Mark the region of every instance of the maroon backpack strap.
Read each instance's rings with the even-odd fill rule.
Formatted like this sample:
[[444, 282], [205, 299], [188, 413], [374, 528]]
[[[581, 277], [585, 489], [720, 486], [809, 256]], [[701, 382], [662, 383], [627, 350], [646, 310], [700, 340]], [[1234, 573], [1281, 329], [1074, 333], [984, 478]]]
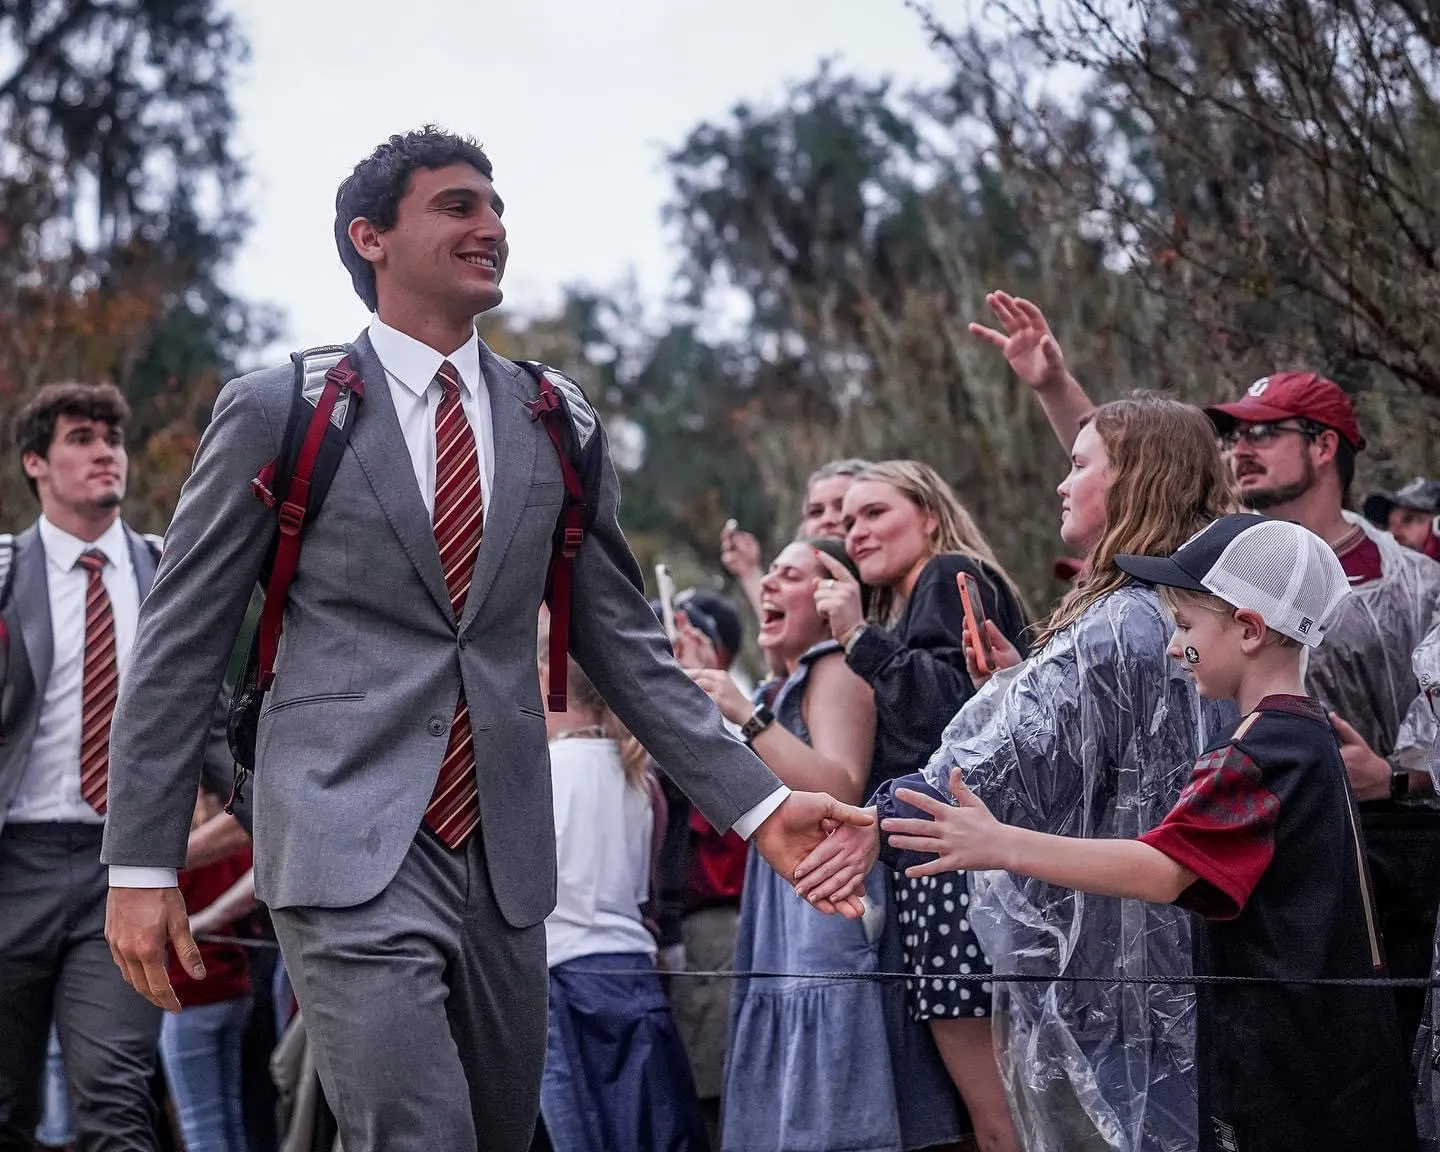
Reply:
[[[258, 627], [259, 659], [257, 685], [261, 691], [268, 690], [273, 681], [288, 591], [298, 564], [302, 531], [310, 497], [311, 481], [327, 429], [340, 396], [347, 391], [363, 392], [363, 386], [347, 355], [326, 372], [324, 385], [308, 424], [286, 491], [286, 497], [279, 505], [279, 536]], [[275, 464], [272, 460], [251, 483], [263, 500], [275, 480]]]
[[582, 480], [572, 461], [567, 443], [568, 419], [556, 390], [543, 372], [534, 373], [541, 391], [536, 400], [527, 403], [532, 420], [540, 420], [556, 450], [565, 488], [565, 499], [558, 522], [556, 543], [552, 557], [545, 598], [550, 613], [548, 709], [553, 712], [567, 711], [567, 692], [569, 637], [573, 591], [574, 564], [585, 539], [586, 494]]

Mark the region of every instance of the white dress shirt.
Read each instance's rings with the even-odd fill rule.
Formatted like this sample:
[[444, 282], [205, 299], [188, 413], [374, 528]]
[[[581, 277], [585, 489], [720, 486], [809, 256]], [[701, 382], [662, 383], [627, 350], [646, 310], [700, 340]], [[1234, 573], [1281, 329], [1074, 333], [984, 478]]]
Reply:
[[465, 344], [447, 356], [383, 323], [376, 315], [368, 328], [371, 342], [386, 373], [390, 393], [425, 506], [433, 514], [436, 456], [435, 427], [436, 413], [442, 397], [442, 389], [435, 379], [442, 362], [448, 360], [461, 377], [461, 404], [476, 439], [484, 509], [488, 512], [495, 470], [494, 432], [487, 384], [481, 369], [478, 337], [473, 333]]
[[[447, 356], [389, 326], [375, 314], [369, 327], [370, 340], [386, 374], [392, 400], [425, 506], [433, 515], [435, 463], [435, 414], [443, 392], [434, 379], [443, 361], [448, 360], [461, 377], [461, 404], [476, 438], [484, 511], [487, 518], [495, 471], [494, 431], [487, 384], [481, 369], [478, 336], [473, 333], [466, 343]], [[109, 877], [112, 887], [167, 887], [176, 884], [174, 869], [111, 866]], [[733, 826], [738, 835], [748, 840], [755, 830], [783, 801], [790, 791], [782, 786], [743, 816]]]
[[627, 783], [617, 744], [609, 739], [558, 739], [549, 744], [553, 787], [554, 820], [557, 848], [557, 904], [545, 922], [548, 965], [552, 967], [583, 956], [626, 953], [656, 954], [656, 942], [642, 922], [640, 907], [648, 899], [653, 827], [650, 792]]
[[37, 526], [45, 557], [53, 653], [50, 675], [44, 685], [35, 734], [18, 788], [7, 810], [8, 823], [74, 822], [100, 825], [104, 820], [81, 795], [80, 778], [86, 602], [90, 573], [77, 562], [82, 553], [95, 548], [107, 557], [101, 576], [112, 605], [118, 671], [123, 679], [135, 637], [140, 599], [126, 532], [118, 519], [99, 539], [89, 544], [56, 527], [42, 515]]

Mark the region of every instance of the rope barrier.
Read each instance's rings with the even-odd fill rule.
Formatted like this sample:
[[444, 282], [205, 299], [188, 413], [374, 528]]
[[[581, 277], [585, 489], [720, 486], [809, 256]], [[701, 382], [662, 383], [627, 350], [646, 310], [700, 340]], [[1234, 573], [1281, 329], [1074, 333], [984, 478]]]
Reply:
[[[1281, 977], [1194, 975], [1169, 977], [1153, 976], [1064, 976], [1030, 973], [961, 973], [938, 970], [921, 973], [880, 971], [868, 972], [812, 972], [709, 970], [658, 971], [668, 979], [741, 979], [877, 982], [942, 980], [961, 983], [1054, 984], [1168, 986], [1264, 986], [1417, 989], [1440, 988], [1440, 978], [1370, 977]], [[202, 934], [195, 937], [199, 942], [243, 947], [259, 950], [278, 950], [278, 943], [270, 940]], [[635, 969], [596, 969], [581, 970], [572, 974], [592, 976], [635, 976]]]

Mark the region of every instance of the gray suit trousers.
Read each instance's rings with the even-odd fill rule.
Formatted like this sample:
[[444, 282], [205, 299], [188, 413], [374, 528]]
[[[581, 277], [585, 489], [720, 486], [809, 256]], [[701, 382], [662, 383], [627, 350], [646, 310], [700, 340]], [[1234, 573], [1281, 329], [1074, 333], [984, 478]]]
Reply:
[[545, 1045], [548, 983], [543, 924], [513, 928], [498, 910], [486, 866], [481, 829], [459, 851], [451, 852], [422, 827], [392, 881], [371, 901], [349, 908], [284, 907], [272, 910], [273, 922], [305, 1021], [318, 1070], [347, 1152], [527, 1152], [537, 1117]]
[[42, 1076], [52, 1014], [63, 1051], [79, 1152], [154, 1152], [156, 1145], [150, 1083], [155, 1067], [161, 1013], [125, 983], [103, 936], [108, 871], [99, 860], [102, 827], [80, 824], [11, 824], [0, 831], [0, 1150], [29, 1150], [39, 1117]]

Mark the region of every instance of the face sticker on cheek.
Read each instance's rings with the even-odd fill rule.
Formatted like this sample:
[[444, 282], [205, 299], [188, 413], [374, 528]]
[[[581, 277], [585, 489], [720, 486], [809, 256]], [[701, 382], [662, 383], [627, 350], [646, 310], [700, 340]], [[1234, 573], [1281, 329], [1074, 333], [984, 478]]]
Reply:
[[1200, 655], [1196, 649], [1192, 646], [1186, 646], [1183, 653], [1187, 663], [1192, 664], [1197, 664], [1200, 660]]

